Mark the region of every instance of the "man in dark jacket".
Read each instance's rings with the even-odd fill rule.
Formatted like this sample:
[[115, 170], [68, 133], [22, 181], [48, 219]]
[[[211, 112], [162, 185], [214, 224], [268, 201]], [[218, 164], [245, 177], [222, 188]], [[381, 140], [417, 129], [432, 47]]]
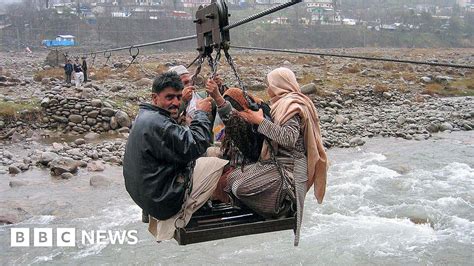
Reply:
[[72, 63], [70, 59], [68, 59], [64, 67], [66, 78], [66, 84], [70, 85], [71, 83], [71, 76], [73, 71], [73, 67]]
[[86, 59], [86, 57], [82, 57], [82, 67], [84, 78], [84, 83], [88, 82], [88, 75], [87, 71], [88, 69]]
[[123, 172], [126, 188], [133, 200], [147, 213], [159, 220], [166, 220], [179, 212], [183, 205], [187, 181], [190, 179], [196, 159], [205, 153], [211, 142], [211, 123], [208, 114], [211, 110], [211, 99], [209, 98], [199, 100], [196, 105], [197, 110], [193, 120], [189, 126], [181, 126], [176, 121], [181, 100], [183, 85], [176, 72], [167, 72], [155, 78], [152, 88], [152, 98], [151, 103], [142, 103], [127, 142], [123, 164]]

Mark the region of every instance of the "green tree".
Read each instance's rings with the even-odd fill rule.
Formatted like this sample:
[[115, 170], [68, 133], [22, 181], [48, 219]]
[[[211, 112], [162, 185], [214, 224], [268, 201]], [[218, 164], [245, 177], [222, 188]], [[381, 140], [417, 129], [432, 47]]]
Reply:
[[451, 34], [457, 34], [461, 33], [463, 29], [462, 20], [457, 16], [452, 16], [449, 21], [449, 30]]
[[431, 14], [432, 13], [426, 12], [422, 12], [420, 18], [420, 23], [421, 25], [425, 30], [429, 31], [433, 30], [434, 22], [434, 20]]

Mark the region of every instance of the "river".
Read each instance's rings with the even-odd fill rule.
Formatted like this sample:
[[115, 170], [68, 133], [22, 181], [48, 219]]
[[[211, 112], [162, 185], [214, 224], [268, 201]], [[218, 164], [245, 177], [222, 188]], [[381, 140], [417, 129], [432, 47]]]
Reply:
[[[30, 170], [15, 178], [29, 181], [28, 185], [12, 188], [8, 186], [9, 179], [8, 175], [0, 176], [0, 203], [17, 206], [36, 214], [19, 224], [0, 226], [0, 264], [105, 264], [209, 264], [346, 265], [437, 265], [441, 264], [472, 265], [474, 249], [474, 132], [440, 133], [429, 140], [421, 141], [386, 138], [369, 139], [365, 145], [359, 148], [343, 149], [330, 149], [329, 154], [331, 164], [325, 201], [319, 206], [309, 193], [306, 199], [303, 225], [299, 247], [293, 247], [293, 231], [285, 231], [220, 240], [186, 246], [178, 246], [174, 240], [155, 244], [144, 223], [140, 222], [141, 210], [132, 202], [124, 188], [120, 167], [108, 167], [104, 173], [114, 178], [114, 182], [109, 188], [94, 188], [89, 185], [90, 173], [84, 172], [69, 180], [57, 180], [50, 177], [48, 172], [41, 170]], [[80, 236], [76, 237], [76, 247], [10, 247], [10, 230], [17, 228], [29, 228], [32, 233], [34, 228], [75, 228], [78, 236], [82, 231], [101, 230], [121, 231], [126, 230], [137, 230], [138, 244], [82, 244]]]

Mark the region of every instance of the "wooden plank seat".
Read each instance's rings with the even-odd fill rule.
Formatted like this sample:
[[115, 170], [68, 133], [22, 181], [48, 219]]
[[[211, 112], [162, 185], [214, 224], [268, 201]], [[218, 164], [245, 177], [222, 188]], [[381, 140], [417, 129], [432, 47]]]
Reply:
[[240, 236], [292, 229], [294, 231], [296, 224], [296, 217], [291, 217], [274, 220], [266, 220], [247, 208], [236, 208], [229, 204], [221, 203], [217, 204], [213, 204], [212, 208], [206, 209], [201, 209], [194, 213], [190, 221], [186, 227], [176, 230], [174, 237], [179, 245], [184, 245], [203, 242]]

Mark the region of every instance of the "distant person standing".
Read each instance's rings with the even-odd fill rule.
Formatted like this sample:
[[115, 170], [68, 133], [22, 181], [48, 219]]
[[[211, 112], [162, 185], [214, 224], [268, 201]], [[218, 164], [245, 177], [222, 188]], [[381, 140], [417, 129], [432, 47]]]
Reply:
[[87, 71], [88, 67], [87, 66], [86, 57], [82, 57], [82, 67], [84, 78], [84, 83], [88, 82], [88, 78]]
[[84, 80], [84, 76], [81, 64], [79, 63], [79, 59], [77, 58], [73, 67], [74, 68], [75, 78], [75, 84], [76, 88], [77, 88], [82, 85], [82, 84]]
[[73, 67], [72, 63], [70, 59], [68, 59], [64, 67], [66, 78], [66, 84], [70, 85], [71, 83], [71, 76], [73, 71]]

